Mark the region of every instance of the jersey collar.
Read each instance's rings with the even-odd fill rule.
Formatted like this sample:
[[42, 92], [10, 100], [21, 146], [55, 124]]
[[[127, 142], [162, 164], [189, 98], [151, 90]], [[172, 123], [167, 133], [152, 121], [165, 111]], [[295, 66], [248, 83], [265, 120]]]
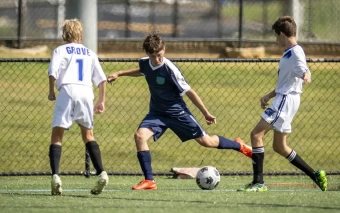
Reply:
[[283, 52], [285, 52], [289, 50], [298, 45], [299, 44], [296, 44], [288, 48]]
[[151, 64], [151, 60], [149, 58], [149, 64], [153, 71], [159, 68], [164, 65], [166, 59], [167, 58], [163, 57], [163, 60], [161, 64], [156, 66], [154, 66]]

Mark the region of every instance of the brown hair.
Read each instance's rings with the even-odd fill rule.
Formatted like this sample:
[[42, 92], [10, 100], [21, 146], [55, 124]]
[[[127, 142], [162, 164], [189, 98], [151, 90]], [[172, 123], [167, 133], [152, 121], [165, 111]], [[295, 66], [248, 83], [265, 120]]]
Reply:
[[159, 34], [155, 32], [151, 32], [153, 33], [148, 34], [144, 40], [143, 45], [143, 50], [148, 53], [151, 54], [156, 53], [154, 52], [159, 52], [164, 49], [165, 45], [163, 40]]
[[278, 36], [279, 35], [281, 31], [283, 33], [288, 37], [295, 37], [296, 35], [296, 24], [293, 18], [289, 16], [281, 16], [283, 17], [279, 17], [277, 21], [272, 25], [272, 28]]
[[72, 19], [68, 20], [65, 20], [64, 24], [62, 28], [63, 32], [62, 36], [63, 40], [69, 42], [73, 42], [80, 43], [82, 39], [83, 27], [81, 22], [77, 19]]

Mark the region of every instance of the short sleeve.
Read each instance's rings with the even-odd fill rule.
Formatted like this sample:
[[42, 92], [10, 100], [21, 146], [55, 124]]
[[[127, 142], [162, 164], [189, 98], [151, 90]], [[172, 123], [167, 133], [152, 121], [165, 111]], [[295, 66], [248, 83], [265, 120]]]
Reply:
[[305, 55], [302, 49], [301, 48], [296, 50], [295, 49], [293, 56], [294, 62], [292, 63], [293, 65], [293, 72], [297, 75], [295, 76], [300, 77], [302, 76], [304, 72], [308, 72], [309, 70], [309, 68], [308, 68]]
[[176, 86], [179, 91], [181, 96], [182, 96], [188, 91], [191, 89], [190, 85], [188, 84], [180, 71], [172, 62], [168, 61], [167, 60], [167, 65], [168, 65], [171, 71], [171, 76], [172, 80]]
[[60, 53], [58, 48], [57, 48], [53, 50], [52, 56], [50, 62], [50, 64], [48, 70], [48, 76], [52, 76], [56, 79], [58, 79], [59, 75], [59, 71], [60, 67], [61, 59]]
[[99, 60], [97, 56], [95, 56], [93, 60], [94, 60], [94, 63], [92, 79], [93, 83], [98, 87], [98, 85], [102, 82], [107, 80], [106, 76], [100, 64]]

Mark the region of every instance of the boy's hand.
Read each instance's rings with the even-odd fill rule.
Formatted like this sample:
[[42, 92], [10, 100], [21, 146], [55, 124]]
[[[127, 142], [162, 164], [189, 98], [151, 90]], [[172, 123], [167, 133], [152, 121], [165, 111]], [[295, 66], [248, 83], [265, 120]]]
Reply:
[[119, 76], [117, 72], [115, 73], [111, 73], [113, 74], [108, 75], [107, 80], [108, 83], [112, 84], [112, 82], [116, 80]]
[[265, 109], [268, 105], [268, 101], [271, 99], [266, 95], [267, 96], [263, 96], [260, 100], [261, 104], [261, 108]]
[[99, 102], [95, 105], [94, 110], [94, 111], [96, 114], [100, 114], [104, 112], [105, 108], [105, 107], [104, 103], [100, 102]]
[[48, 96], [48, 98], [51, 102], [52, 101], [56, 100], [55, 93], [54, 92], [50, 92]]
[[216, 124], [216, 117], [208, 113], [209, 114], [205, 115], [206, 122], [208, 125], [212, 124]]
[[311, 83], [311, 72], [309, 71], [306, 72], [305, 71], [301, 77], [304, 81], [304, 83], [308, 84]]

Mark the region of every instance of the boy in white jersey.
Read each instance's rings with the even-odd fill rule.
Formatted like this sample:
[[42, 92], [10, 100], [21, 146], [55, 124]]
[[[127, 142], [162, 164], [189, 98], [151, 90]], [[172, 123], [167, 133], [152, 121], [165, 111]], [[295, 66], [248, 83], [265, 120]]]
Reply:
[[[100, 113], [104, 112], [105, 104], [106, 76], [101, 67], [97, 55], [92, 51], [81, 44], [82, 38], [82, 25], [80, 21], [76, 19], [66, 20], [63, 26], [63, 40], [68, 43], [57, 47], [53, 52], [48, 72], [49, 78], [49, 92], [48, 99], [52, 101], [56, 100], [52, 124], [52, 129], [51, 142], [49, 154], [51, 170], [52, 170], [51, 195], [61, 195], [62, 191], [61, 187], [62, 183], [59, 176], [59, 167], [61, 155], [61, 146], [65, 128], [69, 129], [74, 121], [79, 125], [81, 132], [83, 142], [84, 142], [97, 173], [97, 179], [95, 185], [91, 190], [91, 194], [100, 194], [109, 181], [107, 173], [104, 171], [101, 158], [101, 153], [98, 145], [94, 138], [93, 127], [93, 113]], [[93, 106], [94, 94], [93, 94], [92, 81], [99, 89], [99, 96], [97, 104]], [[56, 87], [59, 92], [57, 99], [54, 90], [54, 84], [56, 80]]]
[[302, 92], [302, 83], [311, 83], [311, 74], [307, 66], [306, 59], [303, 49], [297, 43], [296, 38], [296, 24], [292, 17], [284, 16], [278, 19], [272, 26], [276, 36], [276, 40], [285, 50], [279, 64], [278, 77], [277, 85], [275, 89], [260, 99], [261, 106], [264, 110], [268, 106], [268, 102], [271, 98], [275, 97], [271, 105], [265, 111], [262, 115], [260, 120], [251, 133], [251, 140], [253, 152], [252, 158], [254, 175], [252, 182], [237, 190], [239, 191], [254, 192], [263, 192], [268, 190], [263, 181], [263, 168], [264, 152], [263, 137], [272, 129], [274, 130], [273, 145], [274, 151], [287, 159], [291, 163], [310, 177], [320, 188], [323, 192], [327, 190], [327, 180], [325, 171], [314, 171], [294, 150], [287, 146], [286, 141], [287, 134], [291, 133], [291, 123], [300, 105], [300, 95]]
[[165, 49], [165, 45], [163, 39], [156, 33], [151, 33], [145, 39], [143, 43], [143, 48], [148, 56], [139, 60], [139, 68], [117, 72], [108, 76], [108, 82], [114, 81], [121, 76], [144, 76], [148, 84], [151, 96], [150, 101], [150, 110], [139, 126], [135, 135], [135, 141], [137, 152], [137, 156], [145, 179], [131, 188], [134, 190], [156, 190], [157, 186], [154, 180], [151, 164], [151, 155], [147, 141], [151, 136], [156, 142], [169, 127], [183, 142], [192, 139], [204, 147], [222, 149], [232, 149], [238, 151], [251, 158], [252, 153], [251, 147], [247, 145], [240, 139], [230, 140], [218, 135], [209, 136], [198, 123], [186, 106], [182, 96], [186, 94], [188, 97], [203, 114], [208, 125], [216, 123], [216, 117], [211, 115], [196, 92], [187, 84], [178, 67], [174, 65], [171, 61], [164, 57]]

